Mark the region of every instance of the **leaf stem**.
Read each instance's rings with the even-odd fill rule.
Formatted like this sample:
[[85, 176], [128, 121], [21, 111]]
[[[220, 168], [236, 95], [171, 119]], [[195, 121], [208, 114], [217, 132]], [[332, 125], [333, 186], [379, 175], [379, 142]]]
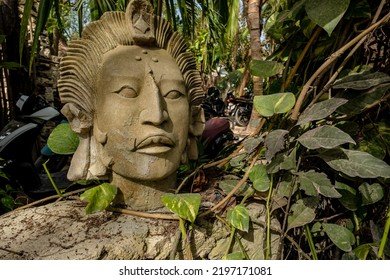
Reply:
[[313, 239], [312, 238], [311, 232], [308, 224], [306, 224], [305, 227], [305, 231], [308, 241], [309, 245], [312, 255], [312, 256], [314, 260], [318, 260], [318, 258], [314, 243]]
[[265, 259], [268, 260], [270, 259], [271, 245], [271, 215], [270, 202], [272, 197], [273, 191], [273, 173], [271, 176], [270, 182], [270, 186], [268, 195], [266, 203], [267, 218], [267, 222], [266, 241], [267, 245], [266, 243]]
[[46, 165], [47, 164], [49, 160], [47, 160], [44, 164], [43, 162], [43, 167], [46, 173], [47, 174], [50, 181], [58, 196], [60, 197], [64, 196], [63, 195], [56, 185]]
[[379, 249], [378, 254], [378, 259], [384, 259], [384, 251], [387, 241], [389, 233], [390, 227], [390, 206], [387, 213], [387, 217], [384, 229], [384, 232], [381, 240]]

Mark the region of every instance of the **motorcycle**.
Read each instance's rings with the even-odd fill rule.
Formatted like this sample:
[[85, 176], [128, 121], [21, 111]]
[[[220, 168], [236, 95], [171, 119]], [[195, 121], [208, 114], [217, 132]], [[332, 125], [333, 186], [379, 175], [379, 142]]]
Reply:
[[229, 92], [226, 97], [225, 102], [221, 99], [219, 90], [213, 87], [210, 87], [202, 103], [202, 106], [204, 110], [206, 119], [207, 120], [213, 117], [226, 117], [233, 121], [233, 127], [235, 123], [240, 126], [246, 126], [249, 122], [252, 110], [253, 103], [251, 98], [239, 98], [235, 97], [233, 93]]
[[252, 110], [253, 103], [251, 99], [235, 97], [233, 93], [229, 92], [226, 99], [227, 101], [226, 111], [225, 115], [227, 115], [231, 117], [234, 117], [234, 122], [238, 125], [243, 127], [248, 125], [250, 118]]
[[9, 175], [12, 184], [20, 187], [26, 195], [34, 199], [45, 197], [55, 193], [55, 190], [42, 165], [49, 159], [47, 167], [58, 188], [63, 189], [67, 188], [72, 183], [66, 179], [67, 170], [63, 170], [69, 161], [69, 156], [54, 154], [46, 145], [41, 149], [41, 145], [39, 140], [41, 132], [47, 122], [60, 116], [60, 112], [52, 107], [40, 96], [31, 95], [31, 96], [22, 95], [16, 103], [21, 115], [11, 121], [0, 131], [0, 159], [1, 157], [0, 168], [4, 173]]

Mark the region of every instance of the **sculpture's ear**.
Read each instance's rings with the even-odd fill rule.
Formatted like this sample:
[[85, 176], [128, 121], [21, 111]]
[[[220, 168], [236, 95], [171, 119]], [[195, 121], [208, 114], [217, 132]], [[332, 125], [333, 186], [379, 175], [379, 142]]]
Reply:
[[85, 112], [81, 110], [75, 105], [71, 103], [66, 103], [61, 111], [67, 118], [71, 126], [72, 130], [78, 134], [79, 138], [79, 145], [72, 158], [71, 164], [67, 176], [69, 180], [73, 181], [82, 180], [87, 178], [88, 171], [90, 164], [90, 132], [92, 125], [92, 119]]
[[204, 109], [199, 106], [194, 106], [190, 109], [192, 109], [192, 115], [189, 130], [187, 149], [187, 155], [188, 159], [192, 160], [196, 160], [198, 157], [198, 153], [197, 142], [196, 137], [201, 136], [203, 132], [205, 124], [205, 119], [203, 110]]
[[205, 119], [204, 115], [203, 108], [199, 106], [194, 106], [190, 109], [192, 109], [192, 115], [190, 127], [189, 131], [190, 135], [197, 137], [197, 136], [201, 136], [203, 132], [205, 124]]
[[65, 104], [61, 111], [63, 115], [67, 118], [71, 126], [72, 130], [79, 134], [84, 134], [89, 133], [91, 126], [92, 128], [93, 122], [92, 124], [92, 119], [89, 114], [88, 114], [72, 103], [69, 103]]

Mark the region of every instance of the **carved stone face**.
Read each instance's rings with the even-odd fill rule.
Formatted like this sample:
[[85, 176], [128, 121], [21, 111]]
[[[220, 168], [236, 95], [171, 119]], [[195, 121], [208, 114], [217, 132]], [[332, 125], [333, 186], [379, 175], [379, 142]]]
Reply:
[[187, 143], [190, 115], [189, 104], [185, 85], [182, 75], [176, 63], [166, 50], [160, 49], [135, 46], [120, 46], [104, 55], [97, 86], [96, 111], [94, 115], [94, 135], [97, 141], [103, 145], [103, 161], [110, 165], [113, 172], [126, 178], [153, 181], [165, 178], [176, 172]]

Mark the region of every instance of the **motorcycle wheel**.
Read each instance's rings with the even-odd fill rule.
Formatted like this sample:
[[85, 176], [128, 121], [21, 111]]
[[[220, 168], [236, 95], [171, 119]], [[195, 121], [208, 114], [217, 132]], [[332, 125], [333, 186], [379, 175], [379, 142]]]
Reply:
[[245, 108], [243, 107], [238, 107], [235, 113], [234, 119], [235, 117], [235, 123], [239, 126], [244, 127], [248, 125], [250, 118], [250, 114], [252, 113]]

